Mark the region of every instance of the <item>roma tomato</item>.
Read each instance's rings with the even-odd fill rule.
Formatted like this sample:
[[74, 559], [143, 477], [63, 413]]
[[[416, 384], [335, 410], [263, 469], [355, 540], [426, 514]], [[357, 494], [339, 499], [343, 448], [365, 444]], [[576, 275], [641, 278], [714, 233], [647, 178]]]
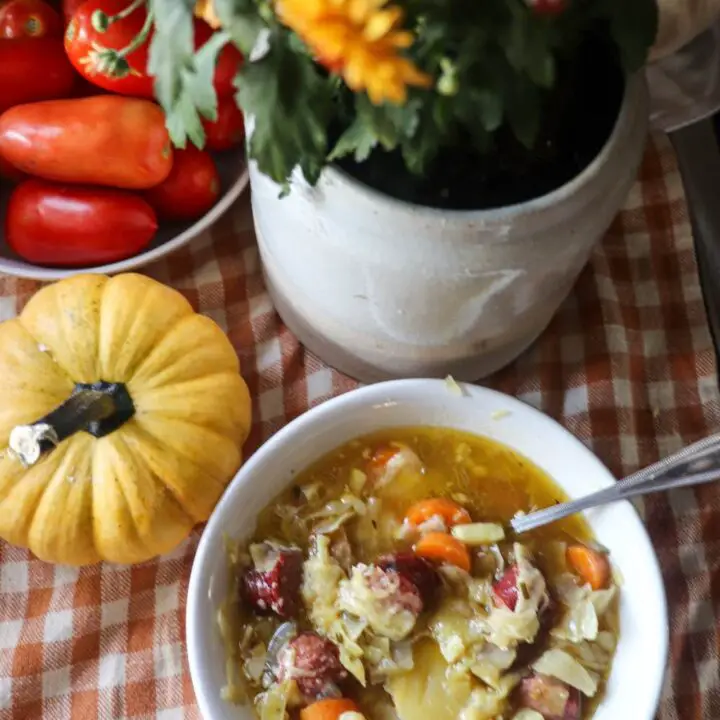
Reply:
[[[243, 64], [243, 57], [240, 51], [231, 43], [227, 43], [218, 55], [213, 84], [219, 99], [235, 94], [234, 79]], [[197, 48], [202, 47], [215, 32], [204, 20], [196, 19], [194, 23], [195, 31], [195, 44]]]
[[111, 17], [125, 10], [130, 0], [87, 0], [74, 12], [65, 32], [65, 49], [75, 69], [88, 80], [102, 88], [118, 94], [149, 98], [153, 98], [153, 79], [146, 74], [149, 43], [145, 41], [136, 49], [124, 56], [113, 66], [111, 59], [116, 52], [121, 51], [141, 32], [147, 16], [146, 7], [141, 5], [126, 17], [111, 23], [109, 28], [101, 34], [92, 25], [93, 14], [98, 10]]
[[145, 197], [161, 219], [170, 220], [192, 220], [204, 215], [217, 201], [220, 191], [220, 180], [214, 161], [208, 153], [189, 145], [185, 150], [176, 150], [174, 154], [173, 167], [167, 179], [157, 186], [147, 191]]
[[233, 96], [218, 99], [218, 117], [214, 123], [203, 119], [203, 125], [206, 135], [206, 149], [219, 151], [226, 150], [241, 144], [245, 136], [244, 119], [242, 112], [238, 107]]
[[0, 38], [12, 38], [29, 37], [33, 38], [46, 37], [54, 37], [61, 38], [63, 34], [63, 25], [58, 13], [43, 0], [9, 0], [0, 6]]
[[44, 100], [67, 97], [72, 91], [76, 76], [64, 52], [62, 40], [54, 38], [21, 38], [15, 39], [0, 40], [0, 113], [7, 109], [16, 105]]
[[28, 180], [17, 187], [10, 196], [5, 223], [5, 237], [10, 248], [28, 262], [49, 266], [76, 267], [109, 263], [131, 257], [146, 248], [157, 231], [158, 224], [154, 211], [143, 198], [132, 193], [108, 189], [61, 185], [38, 180]]
[[169, 175], [172, 165], [172, 150], [162, 110], [156, 105], [146, 100], [108, 95], [94, 97], [43, 102], [15, 107], [0, 115], [0, 155], [19, 169], [36, 176], [55, 181], [109, 186], [130, 189], [147, 189], [162, 182]]

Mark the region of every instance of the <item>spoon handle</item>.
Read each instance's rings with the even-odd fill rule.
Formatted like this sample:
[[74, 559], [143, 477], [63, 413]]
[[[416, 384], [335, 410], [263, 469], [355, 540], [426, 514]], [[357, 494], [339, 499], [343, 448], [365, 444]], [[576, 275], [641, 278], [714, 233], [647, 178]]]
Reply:
[[720, 480], [720, 435], [712, 435], [650, 466], [631, 475], [612, 486], [578, 499], [525, 515], [513, 518], [510, 523], [516, 534], [530, 531], [587, 509], [643, 495], [677, 488], [697, 485]]

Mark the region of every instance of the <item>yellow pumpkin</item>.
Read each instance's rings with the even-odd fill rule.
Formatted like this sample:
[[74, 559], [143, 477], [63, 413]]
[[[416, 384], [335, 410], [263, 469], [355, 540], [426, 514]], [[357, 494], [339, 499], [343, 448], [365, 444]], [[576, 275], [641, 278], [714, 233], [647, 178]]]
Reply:
[[144, 276], [129, 274], [110, 277], [82, 274], [42, 289], [31, 299], [19, 317], [0, 324], [0, 536], [11, 543], [29, 548], [39, 559], [80, 566], [102, 560], [134, 564], [170, 551], [186, 538], [196, 524], [205, 521], [241, 463], [241, 449], [250, 428], [250, 400], [235, 351], [223, 331], [209, 319], [198, 314], [178, 292]]

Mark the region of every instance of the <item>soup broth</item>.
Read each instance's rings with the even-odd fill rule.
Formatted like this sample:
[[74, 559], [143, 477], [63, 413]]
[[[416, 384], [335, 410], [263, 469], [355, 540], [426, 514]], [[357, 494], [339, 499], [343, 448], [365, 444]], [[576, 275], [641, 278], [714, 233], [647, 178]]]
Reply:
[[[618, 635], [617, 588], [604, 550], [596, 545], [585, 519], [577, 515], [515, 539], [508, 528], [512, 516], [567, 500], [553, 480], [521, 455], [491, 440], [455, 430], [423, 427], [389, 429], [348, 442], [305, 469], [260, 515], [252, 540], [229, 548], [232, 590], [219, 619], [228, 650], [228, 698], [238, 702], [254, 701], [261, 720], [315, 720], [313, 707], [351, 702], [366, 719], [446, 720], [588, 720], [600, 701]], [[292, 648], [298, 668], [288, 661]]]

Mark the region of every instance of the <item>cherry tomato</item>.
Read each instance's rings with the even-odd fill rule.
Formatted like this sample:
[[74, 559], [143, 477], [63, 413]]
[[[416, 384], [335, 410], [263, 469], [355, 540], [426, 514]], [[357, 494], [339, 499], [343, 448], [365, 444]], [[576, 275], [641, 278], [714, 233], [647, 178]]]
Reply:
[[0, 156], [0, 180], [6, 180], [13, 183], [19, 182], [27, 178], [26, 174], [16, 168], [10, 163]]
[[67, 25], [76, 11], [86, 0], [62, 0], [62, 8], [65, 24]]
[[145, 42], [122, 58], [117, 69], [109, 70], [105, 66], [114, 52], [123, 50], [142, 30], [147, 14], [145, 6], [141, 5], [126, 17], [111, 24], [105, 33], [99, 33], [92, 25], [93, 14], [99, 10], [111, 16], [121, 12], [128, 6], [130, 0], [88, 0], [79, 7], [72, 16], [65, 33], [65, 49], [75, 69], [88, 80], [102, 88], [120, 94], [149, 98], [153, 98], [153, 79], [146, 74], [149, 43]]
[[29, 37], [33, 38], [48, 37], [54, 37], [61, 38], [63, 34], [63, 26], [59, 14], [43, 0], [10, 0], [4, 4], [0, 6], [0, 38], [12, 38]]
[[[243, 63], [243, 57], [240, 51], [231, 43], [227, 43], [218, 55], [213, 84], [219, 99], [234, 95], [235, 91], [234, 80]], [[194, 23], [195, 33], [195, 44], [197, 48], [202, 47], [215, 32], [204, 20], [195, 19]]]
[[237, 106], [234, 96], [218, 99], [218, 117], [214, 123], [203, 119], [203, 125], [206, 135], [206, 149], [219, 151], [226, 150], [241, 144], [245, 136], [244, 120], [242, 112]]
[[0, 118], [0, 154], [19, 169], [36, 176], [51, 180], [134, 189], [147, 189], [162, 182], [169, 175], [172, 165], [172, 150], [162, 110], [155, 104], [146, 100], [108, 95], [94, 97], [51, 101], [20, 106], [7, 110]]
[[72, 91], [76, 76], [65, 54], [61, 40], [54, 38], [20, 38], [0, 40], [0, 113], [8, 108], [21, 104], [44, 100], [67, 97]]
[[146, 248], [157, 231], [158, 224], [154, 211], [142, 197], [129, 192], [108, 189], [63, 185], [33, 179], [22, 183], [13, 191], [8, 204], [5, 226], [5, 238], [10, 248], [28, 262], [49, 266], [75, 267], [108, 263], [131, 257]]
[[220, 180], [214, 161], [209, 154], [189, 145], [185, 150], [175, 150], [172, 170], [166, 180], [148, 191], [145, 196], [160, 218], [166, 220], [191, 220], [201, 217], [216, 203], [220, 192]]
[[[147, 39], [131, 52], [123, 55], [124, 50], [140, 33], [147, 17], [146, 5], [141, 5], [126, 17], [112, 22], [106, 32], [99, 32], [93, 27], [92, 18], [95, 11], [102, 11], [108, 16], [114, 16], [126, 9], [130, 0], [87, 0], [73, 14], [65, 32], [65, 47], [72, 64], [82, 75], [95, 84], [114, 93], [150, 98], [154, 97], [154, 81], [147, 73], [148, 54], [153, 31], [148, 34]], [[242, 63], [242, 54], [232, 45], [228, 44], [221, 51], [218, 57], [213, 83], [219, 98], [234, 93], [233, 81]], [[213, 29], [202, 20], [194, 19], [195, 47], [200, 48], [213, 34]], [[111, 62], [115, 64], [114, 68], [108, 67]]]

